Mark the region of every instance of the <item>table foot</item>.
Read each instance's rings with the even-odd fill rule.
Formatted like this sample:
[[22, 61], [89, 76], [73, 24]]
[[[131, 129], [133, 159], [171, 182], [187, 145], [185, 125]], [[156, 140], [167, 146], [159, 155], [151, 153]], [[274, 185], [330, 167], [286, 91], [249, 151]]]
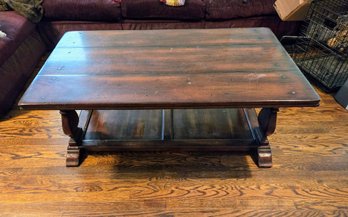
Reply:
[[272, 154], [270, 146], [267, 137], [268, 136], [272, 135], [275, 131], [276, 127], [277, 113], [280, 110], [277, 108], [263, 108], [260, 112], [258, 116], [258, 120], [262, 136], [260, 137], [259, 142], [260, 145], [257, 150], [258, 164], [259, 168], [268, 168], [272, 167]]
[[259, 146], [257, 150], [257, 154], [258, 166], [261, 168], [268, 168], [272, 167], [272, 154], [270, 146], [269, 145], [267, 146]]
[[261, 168], [268, 168], [272, 167], [272, 154], [270, 145], [268, 140], [268, 136], [272, 135], [275, 131], [276, 127], [277, 113], [280, 110], [277, 108], [262, 108], [258, 115], [256, 114], [255, 110], [251, 109], [245, 110], [248, 123], [255, 141], [258, 146], [256, 150], [252, 155], [254, 162]]
[[80, 160], [80, 149], [76, 147], [71, 147], [69, 146], [67, 150], [66, 162], [66, 166], [69, 167], [75, 167], [79, 166]]

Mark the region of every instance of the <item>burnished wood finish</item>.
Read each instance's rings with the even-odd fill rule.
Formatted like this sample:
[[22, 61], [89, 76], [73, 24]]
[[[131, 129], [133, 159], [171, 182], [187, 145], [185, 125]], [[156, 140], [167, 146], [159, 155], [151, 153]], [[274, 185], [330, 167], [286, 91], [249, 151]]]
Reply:
[[[173, 128], [175, 134], [169, 137], [175, 139], [236, 139], [249, 139], [251, 135], [242, 110], [234, 109], [186, 109], [184, 110], [173, 110], [173, 126], [168, 128]], [[118, 110], [112, 111], [102, 110], [98, 110], [93, 112], [90, 123], [85, 136], [85, 140], [167, 140], [162, 138], [162, 110]]]
[[[320, 106], [315, 108], [281, 108], [278, 114], [277, 130], [269, 139], [272, 144], [273, 158], [273, 168], [264, 170], [259, 169], [248, 154], [230, 153], [175, 153], [171, 152], [157, 153], [152, 152], [142, 153], [118, 153], [102, 155], [89, 155], [80, 167], [72, 168], [65, 168], [65, 157], [67, 138], [62, 131], [60, 114], [56, 111], [45, 111], [13, 110], [8, 118], [0, 119], [0, 216], [45, 216], [49, 217], [74, 216], [171, 216], [271, 216], [275, 217], [294, 216], [348, 216], [348, 112], [337, 104], [331, 95], [319, 92], [322, 99]], [[138, 124], [136, 128], [129, 131], [139, 135], [144, 125]], [[186, 124], [197, 126], [193, 122], [195, 113], [191, 113]], [[205, 120], [213, 119], [205, 114]], [[198, 131], [202, 129], [190, 129]]]
[[162, 110], [162, 140], [172, 140], [174, 137], [174, 113], [173, 109], [168, 109], [166, 110]]
[[70, 32], [65, 35], [54, 50], [33, 82], [28, 89], [19, 103], [22, 108], [67, 110], [76, 109], [86, 110], [93, 109], [133, 109], [156, 108], [161, 109], [211, 107], [217, 108], [234, 107], [270, 107], [293, 106], [318, 106], [319, 98], [297, 67], [289, 57], [271, 31], [265, 28], [236, 29], [195, 30], [164, 30], [142, 31], [102, 31]]
[[[106, 152], [115, 151], [190, 151], [202, 152], [204, 151], [215, 152], [248, 151], [256, 150], [256, 161], [259, 167], [268, 168], [272, 166], [272, 155], [270, 146], [267, 137], [273, 133], [275, 129], [276, 114], [279, 109], [262, 109], [257, 117], [255, 109], [183, 109], [179, 110], [118, 110], [114, 111], [104, 110], [96, 110], [92, 113], [88, 111], [82, 111], [80, 116], [89, 118], [84, 118], [85, 123], [84, 136], [76, 142], [72, 139], [69, 144], [67, 158], [67, 166], [78, 166], [80, 162], [79, 148], [90, 151]], [[71, 113], [71, 122], [77, 127], [76, 119], [78, 119], [76, 112], [68, 111], [60, 114]], [[63, 128], [66, 135], [69, 135], [70, 130], [66, 130], [63, 122]]]
[[249, 126], [250, 131], [254, 140], [257, 144], [256, 153], [252, 153], [258, 166], [262, 168], [268, 168], [272, 167], [272, 153], [270, 145], [267, 136], [271, 135], [267, 133], [267, 129], [265, 132], [265, 123], [271, 122], [270, 129], [275, 128], [275, 123], [274, 114], [269, 117], [265, 116], [265, 111], [270, 110], [278, 111], [278, 109], [261, 109], [258, 115], [254, 109], [244, 109], [246, 119]]
[[[248, 151], [258, 146], [251, 134], [242, 111], [237, 109], [204, 109], [198, 110], [188, 109], [186, 110], [170, 110], [165, 112], [169, 117], [170, 123], [166, 124], [161, 121], [163, 114], [161, 110], [152, 110], [110, 111], [102, 110], [94, 111], [91, 119], [90, 126], [87, 130], [85, 138], [82, 142], [83, 148], [88, 150], [111, 151], [196, 151]], [[168, 134], [170, 136], [162, 136]]]
[[258, 115], [258, 121], [260, 125], [260, 128], [263, 133], [265, 136], [269, 136], [273, 134], [276, 128], [277, 111], [278, 113], [279, 109], [277, 108], [262, 108], [259, 114]]
[[[259, 167], [272, 167], [272, 156], [267, 137], [275, 131], [277, 107], [288, 106], [318, 106], [319, 97], [269, 29], [261, 28], [244, 29], [182, 30], [130, 31], [111, 31], [69, 32], [61, 40], [19, 102], [20, 107], [32, 109], [57, 109], [61, 110], [64, 133], [71, 137], [67, 155], [67, 166], [79, 166], [80, 149], [95, 148], [98, 143], [102, 150], [115, 149], [127, 150], [140, 147], [133, 137], [126, 139], [122, 138], [112, 139], [106, 134], [96, 140], [91, 140], [88, 130], [88, 120], [84, 131], [77, 127], [79, 121], [74, 109], [93, 110], [95, 114], [102, 109], [112, 110], [129, 109], [166, 109], [161, 111], [161, 138], [149, 139], [143, 143], [150, 149], [156, 150], [179, 149], [183, 147], [190, 149], [192, 144], [201, 144], [199, 150], [236, 150], [245, 149], [249, 150], [251, 146], [257, 147], [257, 159]], [[214, 134], [208, 138], [193, 138], [197, 141], [188, 140], [177, 136], [178, 132], [174, 129], [177, 121], [174, 117], [173, 109], [224, 108], [263, 108], [257, 119], [254, 112], [239, 109], [238, 112], [246, 116], [242, 124], [248, 125], [248, 130], [252, 132], [249, 138], [243, 140], [231, 138], [217, 141]], [[108, 125], [118, 125], [118, 117], [111, 117]], [[206, 128], [215, 119], [202, 125]], [[96, 135], [103, 132], [95, 131]], [[163, 146], [157, 147], [156, 142]], [[220, 111], [214, 111], [210, 116]], [[239, 145], [232, 145], [233, 141]], [[128, 125], [130, 120], [125, 120]], [[87, 133], [85, 137], [80, 135]], [[240, 145], [246, 145], [243, 149]]]
[[257, 163], [259, 167], [264, 168], [268, 168], [272, 167], [272, 153], [270, 145], [265, 145], [267, 146], [259, 146], [257, 149]]
[[60, 113], [62, 117], [62, 127], [64, 134], [77, 141], [80, 140], [82, 129], [78, 127], [79, 121], [79, 117], [76, 111], [72, 110], [61, 110]]
[[80, 150], [79, 146], [81, 145], [81, 141], [83, 136], [83, 133], [82, 128], [78, 128], [79, 122], [79, 117], [76, 111], [72, 110], [61, 110], [60, 112], [62, 119], [62, 126], [63, 132], [64, 134], [69, 136], [70, 138], [69, 144], [67, 150], [66, 164], [68, 167], [73, 166], [78, 166], [80, 161], [79, 162], [80, 156]]

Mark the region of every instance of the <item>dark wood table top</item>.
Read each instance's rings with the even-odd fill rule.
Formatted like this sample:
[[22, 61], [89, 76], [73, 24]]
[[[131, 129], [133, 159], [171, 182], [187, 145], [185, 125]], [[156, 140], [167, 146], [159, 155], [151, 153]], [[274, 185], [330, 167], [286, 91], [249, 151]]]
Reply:
[[256, 107], [318, 106], [320, 98], [269, 29], [263, 28], [232, 28], [234, 29], [184, 30], [107, 31], [79, 31], [66, 33], [53, 51], [40, 71], [19, 102], [20, 107], [33, 109], [116, 109], [165, 108]]

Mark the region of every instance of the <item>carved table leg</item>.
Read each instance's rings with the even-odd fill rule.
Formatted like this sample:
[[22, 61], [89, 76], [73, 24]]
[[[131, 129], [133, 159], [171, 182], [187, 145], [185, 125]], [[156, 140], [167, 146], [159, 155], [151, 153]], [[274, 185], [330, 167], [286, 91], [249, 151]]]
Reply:
[[258, 166], [260, 167], [267, 168], [272, 167], [272, 155], [270, 145], [267, 136], [269, 136], [273, 134], [275, 130], [276, 126], [277, 112], [280, 110], [276, 108], [263, 108], [260, 112], [258, 116], [258, 119], [260, 130], [263, 135], [258, 148], [257, 152], [258, 162]]
[[70, 167], [79, 165], [80, 153], [79, 145], [81, 141], [82, 131], [82, 129], [78, 127], [79, 119], [78, 115], [75, 110], [61, 110], [60, 112], [62, 119], [62, 126], [64, 134], [69, 136], [70, 138], [69, 145], [67, 149], [66, 166]]

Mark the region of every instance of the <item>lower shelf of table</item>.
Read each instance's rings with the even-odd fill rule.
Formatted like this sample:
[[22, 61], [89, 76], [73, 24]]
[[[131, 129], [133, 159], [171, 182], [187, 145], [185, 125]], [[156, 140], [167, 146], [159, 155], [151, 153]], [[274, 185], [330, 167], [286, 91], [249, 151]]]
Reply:
[[[79, 119], [79, 128], [76, 128], [74, 138], [70, 139], [67, 151], [66, 166], [78, 166], [81, 162], [81, 150], [101, 152], [119, 151], [149, 151], [153, 152], [164, 151], [190, 151], [201, 152], [206, 151], [213, 152], [224, 151], [254, 151], [250, 152], [258, 166], [267, 168], [272, 166], [272, 155], [269, 143], [265, 134], [271, 134], [275, 128], [276, 110], [262, 110], [258, 116], [254, 109], [183, 109], [179, 110], [119, 110], [111, 111], [109, 110], [81, 111], [79, 118], [74, 118], [75, 112], [61, 112], [63, 119], [63, 124], [69, 123], [73, 124], [74, 120]], [[70, 130], [69, 126], [65, 125], [65, 131], [69, 134]], [[264, 129], [260, 129], [259, 122]]]
[[[82, 111], [80, 115], [80, 119], [88, 121], [86, 125], [81, 125], [85, 132], [80, 148], [86, 149], [90, 151], [247, 151], [257, 148], [259, 144], [255, 134], [255, 129], [258, 127], [256, 113], [253, 109], [181, 109], [179, 110], [159, 110], [94, 110], [88, 118], [88, 111]], [[80, 120], [81, 123], [85, 122]]]

